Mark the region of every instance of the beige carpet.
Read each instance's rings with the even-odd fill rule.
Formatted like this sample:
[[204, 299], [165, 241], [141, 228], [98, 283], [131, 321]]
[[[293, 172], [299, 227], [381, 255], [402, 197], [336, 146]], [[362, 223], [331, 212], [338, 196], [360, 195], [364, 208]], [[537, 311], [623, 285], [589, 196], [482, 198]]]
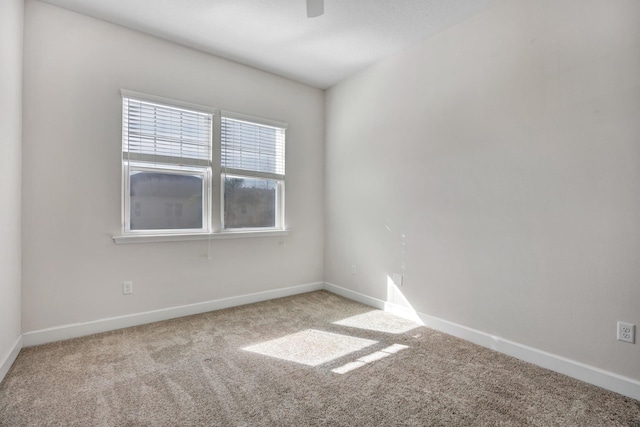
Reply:
[[324, 291], [178, 319], [57, 343], [24, 349], [0, 387], [0, 426], [401, 426], [631, 426], [640, 420], [640, 402], [534, 366], [342, 298]]

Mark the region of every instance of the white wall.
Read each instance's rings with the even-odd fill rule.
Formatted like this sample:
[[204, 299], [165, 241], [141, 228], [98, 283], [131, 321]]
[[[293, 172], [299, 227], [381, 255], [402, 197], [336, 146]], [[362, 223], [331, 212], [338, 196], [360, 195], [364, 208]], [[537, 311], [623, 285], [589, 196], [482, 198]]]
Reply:
[[14, 349], [21, 333], [21, 187], [22, 95], [23, 16], [24, 5], [22, 0], [1, 0], [0, 5], [0, 212], [0, 380], [3, 376], [3, 369], [7, 369]]
[[[409, 305], [420, 312], [635, 379], [640, 379], [640, 346], [615, 341], [617, 319], [640, 325], [640, 24], [640, 2], [633, 0], [505, 0], [493, 8], [351, 78], [328, 90], [326, 104], [327, 126], [325, 178], [326, 208], [325, 281], [374, 297]], [[387, 287], [387, 274], [404, 273], [404, 285], [395, 296]], [[358, 274], [350, 274], [351, 264], [357, 264]]]
[[[23, 210], [23, 332], [320, 281], [323, 277], [323, 237], [325, 280], [374, 297], [409, 305], [421, 312], [640, 380], [640, 346], [615, 342], [615, 320], [640, 324], [639, 256], [640, 252], [640, 121], [640, 27], [636, 25], [640, 4], [633, 0], [507, 1], [328, 90], [326, 110], [322, 91], [40, 2], [28, 0], [25, 26]], [[117, 246], [110, 237], [120, 230], [120, 88], [140, 91], [288, 122], [287, 221], [293, 231], [290, 237], [212, 241], [210, 261], [206, 241]], [[1, 3], [2, 45], [0, 68], [2, 136], [0, 186], [3, 206], [0, 310], [4, 327], [0, 329], [0, 357], [9, 350], [20, 333], [20, 96], [19, 1]], [[404, 273], [405, 285], [396, 293], [387, 288], [387, 274]], [[122, 296], [121, 283], [133, 279], [134, 295]], [[352, 263], [359, 267], [356, 276], [349, 273]], [[323, 154], [325, 110], [327, 139]], [[323, 189], [326, 230], [323, 235]]]
[[[323, 281], [323, 224], [322, 217], [324, 95], [322, 91], [146, 35], [32, 0], [27, 2], [25, 26], [23, 226], [23, 332], [170, 307]], [[115, 245], [110, 236], [120, 233], [121, 165], [121, 88], [287, 122], [287, 224], [292, 230], [290, 236], [211, 241], [211, 260], [207, 260], [207, 241]], [[122, 281], [133, 280], [134, 294], [122, 296]]]

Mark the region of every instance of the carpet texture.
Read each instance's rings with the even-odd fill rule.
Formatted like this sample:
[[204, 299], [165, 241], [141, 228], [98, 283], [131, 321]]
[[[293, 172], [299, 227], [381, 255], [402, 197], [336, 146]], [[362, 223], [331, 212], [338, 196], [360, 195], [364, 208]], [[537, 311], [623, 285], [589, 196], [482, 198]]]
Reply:
[[307, 294], [115, 331], [88, 337], [23, 349], [0, 387], [0, 426], [434, 426], [631, 426], [640, 425], [640, 402], [535, 366], [393, 316], [324, 291]]

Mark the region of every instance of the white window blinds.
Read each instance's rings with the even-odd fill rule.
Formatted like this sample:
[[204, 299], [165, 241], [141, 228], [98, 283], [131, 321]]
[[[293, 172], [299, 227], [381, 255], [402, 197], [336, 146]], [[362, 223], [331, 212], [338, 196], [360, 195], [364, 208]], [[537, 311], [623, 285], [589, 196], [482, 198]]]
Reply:
[[231, 173], [248, 173], [253, 176], [278, 179], [284, 179], [285, 171], [285, 127], [272, 126], [229, 117], [221, 116], [221, 165], [224, 170]]
[[208, 166], [211, 162], [211, 148], [212, 114], [126, 97], [123, 97], [123, 158], [133, 160], [152, 162], [164, 162]]

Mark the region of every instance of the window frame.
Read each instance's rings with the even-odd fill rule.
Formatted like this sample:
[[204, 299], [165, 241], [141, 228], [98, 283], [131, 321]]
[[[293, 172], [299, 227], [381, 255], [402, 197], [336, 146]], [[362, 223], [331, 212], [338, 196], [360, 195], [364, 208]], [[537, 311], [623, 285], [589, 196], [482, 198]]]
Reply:
[[[286, 171], [286, 132], [288, 127], [287, 123], [230, 111], [220, 110], [219, 119], [220, 123], [224, 118], [245, 122], [251, 124], [281, 129], [284, 133], [283, 150], [282, 160], [284, 169], [282, 174], [253, 171], [243, 169], [229, 168], [222, 165], [222, 157], [219, 162], [220, 168], [220, 222], [221, 232], [226, 233], [235, 233], [263, 231], [281, 231], [285, 230], [285, 193]], [[275, 225], [272, 227], [251, 227], [225, 228], [225, 180], [226, 176], [249, 179], [263, 179], [276, 181], [275, 210]], [[222, 142], [222, 127], [221, 125], [217, 134], [220, 138], [219, 151], [221, 158], [223, 149]]]
[[[284, 224], [284, 207], [285, 181], [271, 178], [267, 178], [235, 173], [226, 173], [221, 170], [220, 177], [220, 224], [222, 233], [234, 233], [264, 231], [281, 231], [285, 229]], [[225, 193], [224, 189], [225, 185], [225, 179], [228, 177], [246, 179], [260, 179], [276, 181], [275, 198], [275, 225], [272, 227], [251, 227], [225, 228]]]
[[[226, 117], [266, 126], [279, 127], [285, 131], [285, 148], [287, 123], [250, 115], [221, 110], [198, 104], [122, 89], [120, 96], [122, 138], [121, 155], [121, 230], [120, 235], [112, 235], [115, 244], [164, 242], [198, 240], [208, 240], [278, 236], [286, 236], [290, 233], [286, 226], [285, 207], [285, 174], [279, 179], [272, 178], [271, 174], [256, 173], [233, 169], [225, 169], [222, 165], [221, 155], [222, 151], [222, 139], [221, 118]], [[210, 151], [210, 161], [208, 165], [196, 164], [181, 164], [161, 159], [154, 161], [129, 158], [124, 150], [125, 125], [123, 98], [132, 99], [209, 114], [211, 118]], [[135, 170], [188, 175], [203, 175], [203, 227], [199, 229], [156, 229], [130, 230], [131, 208], [130, 183], [130, 171]], [[224, 228], [224, 179], [226, 175], [252, 179], [272, 179], [276, 181], [275, 227], [262, 227]], [[286, 167], [286, 156], [282, 156]], [[219, 206], [214, 205], [218, 199]]]
[[[123, 223], [126, 228], [122, 231], [126, 234], [135, 235], [144, 235], [157, 234], [161, 235], [174, 234], [197, 234], [210, 233], [211, 227], [211, 219], [210, 215], [211, 207], [211, 168], [204, 166], [188, 166], [178, 167], [173, 164], [155, 163], [146, 163], [135, 161], [123, 160], [123, 179], [125, 187], [123, 194], [124, 218]], [[194, 228], [186, 229], [145, 229], [133, 230], [130, 228], [131, 224], [131, 212], [130, 179], [132, 170], [143, 172], [158, 172], [166, 174], [190, 176], [198, 175], [202, 176], [202, 225], [199, 229]]]
[[[122, 121], [122, 143], [121, 150], [122, 164], [121, 185], [122, 191], [121, 210], [121, 228], [122, 236], [146, 236], [210, 234], [212, 230], [211, 214], [212, 210], [212, 199], [211, 194], [213, 173], [212, 169], [213, 163], [215, 120], [216, 116], [215, 109], [197, 104], [121, 89]], [[125, 98], [140, 101], [206, 114], [210, 116], [209, 145], [209, 157], [207, 166], [200, 161], [185, 158], [171, 158], [167, 156], [157, 156], [157, 160], [149, 159], [132, 159], [130, 151], [124, 149], [126, 136], [124, 102]], [[151, 229], [131, 230], [131, 214], [130, 173], [132, 168], [139, 171], [156, 172], [179, 175], [201, 175], [203, 179], [202, 192], [202, 227], [197, 229]]]

